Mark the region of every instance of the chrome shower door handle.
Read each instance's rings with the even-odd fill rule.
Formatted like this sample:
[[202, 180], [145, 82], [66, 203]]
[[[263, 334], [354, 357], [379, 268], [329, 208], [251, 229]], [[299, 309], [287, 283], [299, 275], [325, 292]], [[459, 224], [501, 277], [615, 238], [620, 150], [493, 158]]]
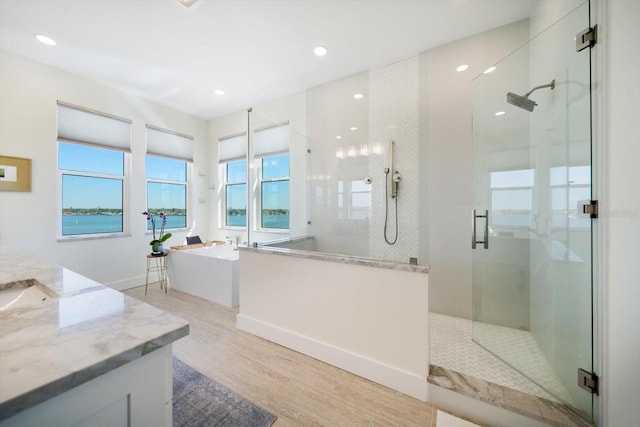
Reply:
[[[476, 249], [476, 244], [483, 244], [484, 249], [488, 249], [488, 241], [489, 237], [488, 228], [488, 210], [485, 210], [483, 215], [481, 214], [477, 214], [477, 212], [474, 208], [472, 219], [472, 249]], [[477, 240], [477, 218], [484, 218], [485, 220], [484, 231], [483, 236], [483, 240]]]

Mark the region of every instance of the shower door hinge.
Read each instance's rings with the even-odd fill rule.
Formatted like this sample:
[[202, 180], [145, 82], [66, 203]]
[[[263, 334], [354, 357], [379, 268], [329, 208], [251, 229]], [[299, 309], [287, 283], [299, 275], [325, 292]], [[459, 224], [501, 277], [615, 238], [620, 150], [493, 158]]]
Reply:
[[576, 36], [576, 52], [579, 52], [596, 44], [597, 40], [597, 26], [593, 26], [586, 29], [580, 32]]
[[578, 386], [594, 394], [598, 395], [598, 376], [594, 373], [582, 369], [578, 369]]
[[598, 200], [580, 200], [577, 204], [577, 212], [579, 217], [598, 218]]

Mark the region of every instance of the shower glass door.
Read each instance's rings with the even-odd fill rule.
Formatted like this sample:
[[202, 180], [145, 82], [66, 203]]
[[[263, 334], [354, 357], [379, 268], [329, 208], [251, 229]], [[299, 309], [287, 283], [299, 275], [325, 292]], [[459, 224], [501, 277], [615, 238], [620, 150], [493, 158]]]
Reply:
[[494, 71], [480, 75], [473, 82], [474, 170], [473, 266], [473, 340], [529, 379], [532, 384], [527, 392], [567, 404], [589, 420], [593, 417], [592, 395], [578, 386], [577, 373], [579, 368], [592, 372], [592, 219], [581, 215], [577, 207], [579, 201], [591, 198], [590, 48], [576, 53], [575, 35], [589, 26], [589, 6], [586, 2], [497, 64]]

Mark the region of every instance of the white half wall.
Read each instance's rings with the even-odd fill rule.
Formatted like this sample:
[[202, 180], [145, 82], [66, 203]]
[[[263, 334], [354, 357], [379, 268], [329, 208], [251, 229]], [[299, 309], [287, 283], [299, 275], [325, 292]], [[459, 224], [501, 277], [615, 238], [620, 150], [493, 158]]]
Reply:
[[240, 310], [237, 321], [237, 327], [424, 401], [428, 398], [427, 376], [429, 363], [428, 314], [428, 274], [309, 259], [285, 255], [272, 254], [241, 248], [240, 259]]

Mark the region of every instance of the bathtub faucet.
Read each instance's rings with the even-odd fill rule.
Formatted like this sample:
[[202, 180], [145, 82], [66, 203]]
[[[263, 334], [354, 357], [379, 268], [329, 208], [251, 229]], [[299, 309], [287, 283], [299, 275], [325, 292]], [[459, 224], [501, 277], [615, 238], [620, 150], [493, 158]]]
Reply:
[[241, 236], [236, 235], [234, 236], [226, 236], [227, 243], [233, 245], [238, 246], [239, 242], [239, 237]]

